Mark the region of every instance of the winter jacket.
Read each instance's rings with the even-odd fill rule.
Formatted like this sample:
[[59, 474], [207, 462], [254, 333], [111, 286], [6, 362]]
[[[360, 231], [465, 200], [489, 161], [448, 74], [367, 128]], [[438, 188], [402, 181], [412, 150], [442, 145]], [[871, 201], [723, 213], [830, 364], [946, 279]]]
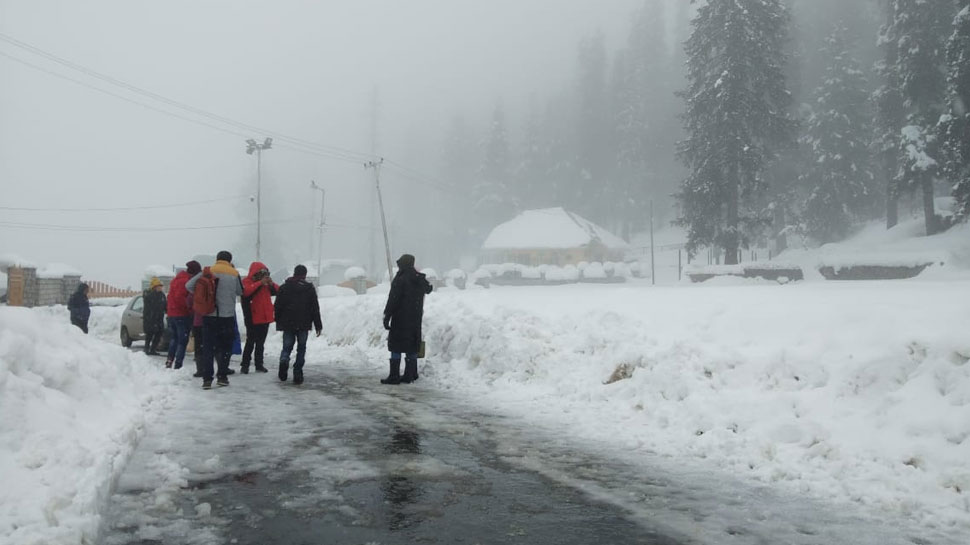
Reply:
[[[215, 278], [216, 286], [216, 309], [207, 316], [226, 318], [235, 316], [236, 298], [242, 294], [242, 287], [238, 271], [227, 261], [220, 260], [208, 269]], [[200, 272], [186, 283], [186, 288], [190, 293], [194, 293], [196, 284], [204, 273]]]
[[167, 303], [165, 294], [157, 290], [151, 289], [145, 291], [143, 297], [144, 301], [143, 314], [142, 313], [144, 333], [156, 333], [164, 330], [164, 320]]
[[167, 302], [167, 315], [170, 317], [185, 317], [192, 315], [192, 308], [189, 303], [188, 292], [185, 286], [192, 276], [186, 271], [181, 271], [175, 277], [170, 284]]
[[388, 337], [388, 348], [390, 352], [411, 353], [418, 352], [422, 335], [421, 330], [423, 315], [423, 303], [425, 295], [431, 293], [433, 289], [432, 285], [428, 282], [424, 274], [418, 272], [412, 267], [402, 267], [394, 277], [384, 312], [385, 322], [390, 318], [390, 329]]
[[88, 286], [82, 283], [70, 297], [68, 303], [68, 309], [70, 313], [70, 319], [72, 323], [82, 323], [87, 324], [90, 316], [90, 306], [88, 298], [84, 291]]
[[250, 267], [248, 276], [242, 280], [243, 289], [242, 296], [242, 306], [244, 321], [247, 326], [272, 323], [274, 319], [274, 307], [271, 297], [277, 295], [279, 288], [277, 284], [271, 282], [265, 286], [262, 281], [254, 278], [260, 271], [268, 269], [263, 263], [253, 262]]
[[322, 325], [317, 294], [314, 285], [301, 278], [292, 277], [287, 279], [279, 289], [275, 303], [276, 322], [278, 331], [310, 331], [311, 325], [318, 331], [322, 329]]

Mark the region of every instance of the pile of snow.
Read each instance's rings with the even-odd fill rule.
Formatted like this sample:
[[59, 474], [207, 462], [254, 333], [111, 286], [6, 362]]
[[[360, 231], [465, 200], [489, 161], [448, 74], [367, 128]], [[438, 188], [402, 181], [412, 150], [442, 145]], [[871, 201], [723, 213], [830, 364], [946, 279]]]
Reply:
[[348, 281], [360, 278], [367, 278], [367, 273], [365, 269], [357, 266], [347, 268], [344, 274], [344, 279]]
[[[63, 307], [50, 313], [20, 308], [0, 307], [0, 473], [4, 481], [0, 491], [0, 543], [95, 543], [99, 521], [98, 513], [109, 491], [110, 484], [124, 466], [142, 432], [147, 416], [157, 411], [173, 392], [171, 378], [160, 371], [148, 358], [84, 334], [69, 324]], [[91, 324], [97, 323], [98, 311], [112, 311], [110, 319], [107, 312], [100, 314], [113, 324], [116, 339], [119, 309], [96, 309]], [[64, 319], [54, 319], [56, 313], [65, 313]]]
[[[742, 285], [654, 288], [624, 285], [574, 285], [434, 293], [426, 299], [424, 333], [430, 357], [421, 364], [424, 384], [455, 391], [462, 397], [542, 425], [557, 426], [578, 439], [597, 440], [623, 457], [663, 456], [689, 468], [735, 475], [832, 502], [853, 502], [885, 519], [898, 518], [948, 532], [970, 532], [970, 338], [965, 331], [970, 319], [970, 281], [812, 282], [786, 285], [731, 279]], [[375, 365], [386, 357], [379, 316], [385, 299], [370, 296], [324, 302], [324, 331], [331, 342], [368, 352]]]
[[62, 278], [66, 276], [81, 276], [83, 272], [69, 265], [61, 263], [52, 263], [44, 266], [37, 270], [37, 277], [51, 279]]
[[813, 249], [791, 249], [779, 255], [778, 260], [800, 264], [807, 272], [824, 266], [830, 266], [836, 269], [860, 265], [874, 265], [908, 267], [932, 264], [951, 270], [970, 269], [970, 223], [959, 224], [942, 233], [929, 237], [925, 237], [925, 225], [922, 219], [912, 219], [902, 222], [888, 231], [883, 224], [877, 222], [867, 225], [856, 234], [845, 241], [829, 244]]

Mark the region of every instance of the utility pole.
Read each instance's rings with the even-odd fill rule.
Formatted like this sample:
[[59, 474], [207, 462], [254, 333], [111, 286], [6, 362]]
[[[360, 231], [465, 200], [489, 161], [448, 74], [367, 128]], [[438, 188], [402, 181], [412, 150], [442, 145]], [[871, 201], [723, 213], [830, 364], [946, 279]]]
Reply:
[[650, 235], [651, 257], [651, 277], [652, 285], [656, 285], [655, 272], [655, 261], [654, 238], [654, 202], [651, 198], [650, 207]]
[[[375, 192], [370, 192], [369, 237], [368, 270], [375, 275], [376, 280], [377, 257], [376, 228], [377, 200], [377, 196]], [[377, 85], [374, 85], [372, 92], [371, 117], [371, 155], [377, 157], [378, 139], [379, 93]]]
[[320, 287], [322, 276], [322, 241], [325, 225], [325, 217], [324, 213], [325, 209], [325, 188], [319, 186], [311, 179], [311, 189], [320, 191], [321, 195], [320, 208], [320, 218], [318, 226], [317, 269], [317, 286]]
[[385, 245], [385, 251], [389, 276], [389, 281], [393, 279], [393, 270], [387, 230], [386, 221], [380, 187], [380, 172], [384, 159], [382, 158], [378, 161], [371, 161], [364, 164], [364, 169], [374, 169], [375, 173], [375, 185]]
[[246, 153], [251, 155], [255, 152], [257, 159], [257, 230], [256, 253], [256, 260], [260, 262], [261, 244], [261, 152], [272, 148], [272, 138], [266, 137], [263, 143], [258, 143], [253, 139], [246, 140], [247, 146]]

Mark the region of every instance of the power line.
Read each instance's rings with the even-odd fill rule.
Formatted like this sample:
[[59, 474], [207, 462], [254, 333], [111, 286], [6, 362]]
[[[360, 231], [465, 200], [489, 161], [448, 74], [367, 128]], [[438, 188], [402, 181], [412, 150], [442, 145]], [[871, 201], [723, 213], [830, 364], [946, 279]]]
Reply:
[[219, 198], [199, 201], [157, 205], [122, 207], [90, 208], [40, 208], [0, 206], [0, 210], [13, 211], [46, 212], [103, 212], [126, 211], [132, 211], [175, 208], [222, 202], [245, 199], [250, 197], [241, 195], [240, 196]]
[[[356, 151], [322, 144], [245, 123], [181, 102], [163, 96], [78, 64], [0, 32], [0, 40], [26, 51], [47, 59], [70, 69], [144, 97], [157, 101], [177, 109], [249, 132], [241, 132], [154, 106], [48, 69], [1, 51], [0, 55], [34, 69], [145, 108], [186, 121], [244, 138], [249, 138], [252, 131], [270, 135], [279, 141], [278, 146], [297, 152], [346, 162], [363, 163], [375, 159], [375, 154]], [[387, 160], [388, 164], [408, 179], [466, 199], [464, 194], [444, 183], [435, 180], [399, 162]]]
[[[225, 225], [199, 226], [159, 227], [107, 227], [42, 224], [11, 222], [0, 222], [0, 227], [5, 227], [13, 229], [19, 229], [48, 231], [99, 232], [161, 232], [184, 231], [213, 230], [241, 228], [256, 226], [255, 222]], [[282, 224], [301, 223], [307, 221], [308, 217], [302, 217], [293, 219], [262, 222], [266, 224]]]
[[263, 128], [242, 122], [175, 100], [115, 78], [71, 61], [0, 32], [0, 40], [86, 75], [187, 112], [235, 127], [242, 130], [269, 134], [278, 140], [291, 142], [295, 145], [309, 148], [339, 159], [358, 162], [373, 158], [373, 154], [358, 152], [334, 146], [325, 145]]

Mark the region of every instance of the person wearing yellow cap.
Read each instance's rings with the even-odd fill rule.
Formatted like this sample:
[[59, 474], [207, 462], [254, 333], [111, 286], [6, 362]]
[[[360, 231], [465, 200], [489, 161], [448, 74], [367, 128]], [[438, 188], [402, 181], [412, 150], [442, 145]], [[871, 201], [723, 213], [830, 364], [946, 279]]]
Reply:
[[149, 284], [149, 289], [144, 292], [143, 325], [145, 336], [145, 353], [151, 355], [158, 355], [157, 349], [163, 335], [164, 327], [164, 320], [167, 304], [167, 300], [163, 290], [163, 283], [156, 277], [152, 277]]

